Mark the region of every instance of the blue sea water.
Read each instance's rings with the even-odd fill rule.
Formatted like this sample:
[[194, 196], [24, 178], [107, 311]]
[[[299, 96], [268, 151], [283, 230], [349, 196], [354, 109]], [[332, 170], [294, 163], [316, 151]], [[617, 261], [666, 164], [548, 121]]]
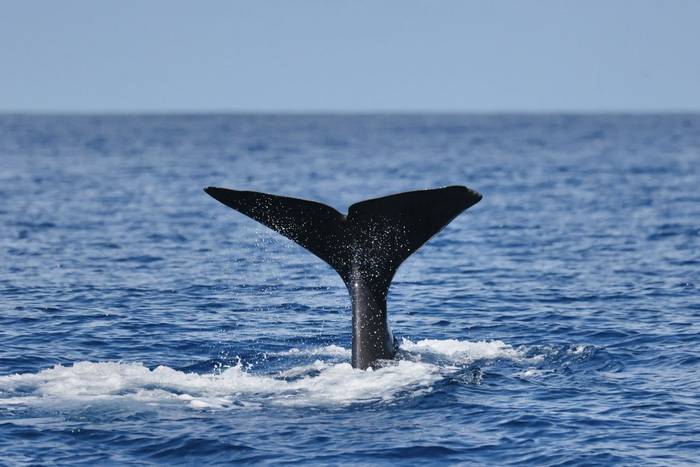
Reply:
[[[700, 115], [577, 116], [379, 115], [39, 116], [0, 116], [0, 461], [4, 465], [287, 463], [390, 465], [454, 464], [475, 465], [674, 465], [700, 463]], [[483, 193], [483, 200], [458, 218], [403, 264], [392, 285], [388, 303], [391, 326], [402, 345], [397, 363], [370, 372], [350, 368], [350, 303], [343, 283], [328, 266], [298, 246], [211, 199], [201, 189], [210, 185], [262, 191], [322, 201], [344, 212], [353, 202], [390, 193], [462, 183]]]

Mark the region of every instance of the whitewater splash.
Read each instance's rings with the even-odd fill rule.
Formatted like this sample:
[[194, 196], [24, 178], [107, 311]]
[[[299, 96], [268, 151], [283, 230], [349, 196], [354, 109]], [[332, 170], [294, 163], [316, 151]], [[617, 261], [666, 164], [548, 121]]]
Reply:
[[[151, 369], [140, 363], [100, 362], [78, 362], [71, 366], [57, 366], [35, 373], [0, 376], [0, 406], [62, 404], [127, 400], [161, 404], [186, 404], [195, 409], [269, 405], [288, 406], [342, 406], [356, 403], [395, 400], [398, 396], [413, 397], [430, 392], [434, 383], [458, 371], [462, 365], [479, 360], [506, 359], [516, 361], [527, 360], [523, 352], [500, 341], [472, 342], [453, 340], [423, 340], [415, 342], [403, 338], [400, 348], [403, 358], [374, 370], [354, 370], [349, 363], [341, 363], [319, 359], [310, 364], [300, 365], [272, 374], [256, 374], [240, 363], [219, 372], [208, 374], [189, 373], [162, 366]], [[306, 349], [291, 349], [276, 355], [346, 358], [351, 352], [337, 345]], [[431, 355], [437, 355], [448, 360], [440, 364], [427, 361]]]

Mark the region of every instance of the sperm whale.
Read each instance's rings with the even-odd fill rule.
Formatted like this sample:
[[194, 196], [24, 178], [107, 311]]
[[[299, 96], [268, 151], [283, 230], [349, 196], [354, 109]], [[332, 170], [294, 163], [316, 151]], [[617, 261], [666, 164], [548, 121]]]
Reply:
[[378, 361], [394, 358], [396, 347], [388, 323], [386, 301], [391, 282], [400, 264], [461, 213], [481, 200], [481, 194], [464, 186], [449, 186], [441, 188], [406, 192], [358, 202], [350, 206], [346, 215], [327, 205], [318, 202], [250, 191], [242, 191], [213, 187], [205, 188], [205, 192], [223, 204], [257, 221], [297, 243], [327, 263], [340, 275], [348, 290], [352, 304], [352, 367], [366, 370]]

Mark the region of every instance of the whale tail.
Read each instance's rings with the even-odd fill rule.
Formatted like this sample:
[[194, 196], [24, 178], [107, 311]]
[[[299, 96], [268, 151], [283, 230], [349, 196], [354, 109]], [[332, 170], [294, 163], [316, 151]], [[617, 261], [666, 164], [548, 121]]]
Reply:
[[[346, 216], [323, 203], [256, 192], [210, 187], [204, 190], [214, 198], [292, 240], [326, 262], [337, 271], [347, 286], [353, 301], [353, 366], [365, 368], [376, 358], [390, 358], [393, 354], [393, 342], [386, 323], [386, 298], [391, 281], [400, 264], [463, 211], [477, 203], [481, 198], [480, 194], [463, 186], [451, 186], [442, 188], [407, 192], [364, 201], [351, 205]], [[375, 351], [362, 351], [374, 347]]]
[[370, 275], [375, 281], [379, 280], [388, 286], [400, 264], [463, 211], [477, 203], [481, 198], [481, 194], [462, 186], [452, 186], [443, 188], [407, 192], [364, 201], [351, 205], [346, 216], [331, 207], [317, 202], [251, 191], [241, 191], [212, 187], [206, 188], [205, 192], [222, 203], [238, 211], [292, 240], [326, 262], [337, 271], [346, 283], [357, 274]]

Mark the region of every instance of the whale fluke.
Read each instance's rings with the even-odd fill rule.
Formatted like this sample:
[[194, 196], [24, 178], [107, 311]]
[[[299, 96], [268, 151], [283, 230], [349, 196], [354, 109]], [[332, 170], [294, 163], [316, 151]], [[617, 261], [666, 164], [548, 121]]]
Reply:
[[480, 194], [463, 186], [450, 186], [442, 188], [407, 192], [364, 201], [351, 205], [346, 216], [323, 203], [256, 192], [210, 187], [204, 190], [220, 202], [263, 224], [299, 244], [323, 260], [336, 270], [346, 284], [353, 304], [352, 367], [365, 369], [378, 360], [393, 358], [395, 350], [387, 320], [386, 299], [392, 279], [400, 264], [463, 211], [477, 203], [481, 198]]

